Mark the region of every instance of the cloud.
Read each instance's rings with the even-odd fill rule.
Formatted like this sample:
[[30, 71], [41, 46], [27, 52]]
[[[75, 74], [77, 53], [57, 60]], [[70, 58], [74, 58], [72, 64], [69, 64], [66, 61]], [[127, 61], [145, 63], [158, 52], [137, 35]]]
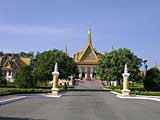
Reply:
[[0, 32], [10, 33], [17, 34], [37, 34], [44, 35], [42, 34], [53, 35], [59, 35], [59, 34], [61, 35], [67, 32], [68, 33], [75, 31], [75, 30], [72, 29], [74, 28], [66, 28], [54, 27], [50, 26], [52, 27], [44, 26], [33, 26], [25, 24], [18, 24], [16, 25], [0, 25]]

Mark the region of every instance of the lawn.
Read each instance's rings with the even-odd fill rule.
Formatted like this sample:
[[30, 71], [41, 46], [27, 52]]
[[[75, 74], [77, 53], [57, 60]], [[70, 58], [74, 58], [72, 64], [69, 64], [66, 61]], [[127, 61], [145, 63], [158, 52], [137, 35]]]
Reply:
[[[134, 83], [134, 84], [130, 86], [131, 93], [130, 94], [140, 95], [155, 96], [160, 96], [160, 91], [145, 91], [143, 84], [144, 83]], [[119, 87], [109, 86], [105, 86], [105, 88], [113, 89], [111, 90], [115, 92], [121, 93], [121, 89]]]

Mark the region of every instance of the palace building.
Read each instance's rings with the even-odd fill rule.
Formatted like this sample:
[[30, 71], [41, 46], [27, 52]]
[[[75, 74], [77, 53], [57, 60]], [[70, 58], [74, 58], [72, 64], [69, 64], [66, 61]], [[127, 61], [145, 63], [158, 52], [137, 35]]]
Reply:
[[14, 54], [5, 54], [1, 56], [0, 57], [0, 67], [4, 76], [4, 80], [5, 79], [10, 82], [14, 82], [16, 73], [19, 72], [19, 71], [23, 65], [31, 65], [32, 63], [32, 59], [30, 58], [26, 58], [28, 57], [24, 58], [20, 57]]
[[88, 79], [96, 78], [96, 74], [95, 69], [102, 55], [103, 54], [99, 53], [93, 48], [92, 44], [91, 33], [91, 29], [89, 25], [88, 32], [88, 36], [87, 43], [85, 47], [82, 51], [78, 52], [75, 54], [74, 55], [74, 59], [78, 67], [79, 71], [79, 78], [83, 78]]

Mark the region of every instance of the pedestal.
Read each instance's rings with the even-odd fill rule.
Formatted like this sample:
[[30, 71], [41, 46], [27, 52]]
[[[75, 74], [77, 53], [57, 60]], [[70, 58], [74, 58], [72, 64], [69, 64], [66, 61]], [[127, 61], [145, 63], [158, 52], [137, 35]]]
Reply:
[[122, 90], [121, 89], [122, 95], [123, 96], [129, 96], [130, 90], [126, 89]]
[[123, 78], [123, 85], [122, 96], [129, 96], [130, 90], [129, 91], [129, 86], [128, 79], [130, 75], [129, 73], [124, 73], [122, 74]]
[[52, 88], [51, 91], [52, 91], [52, 95], [56, 95], [55, 96], [59, 95], [59, 89], [57, 88]]

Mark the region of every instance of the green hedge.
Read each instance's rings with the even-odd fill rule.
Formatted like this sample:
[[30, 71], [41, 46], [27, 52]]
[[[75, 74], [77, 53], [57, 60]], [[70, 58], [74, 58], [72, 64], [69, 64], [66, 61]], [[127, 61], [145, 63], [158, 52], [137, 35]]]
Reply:
[[28, 89], [14, 88], [0, 88], [0, 96], [5, 95], [16, 94], [20, 94], [25, 93], [23, 94], [30, 93], [48, 93], [52, 91], [49, 89]]
[[[17, 94], [25, 94], [29, 93], [27, 94], [32, 93], [51, 93], [51, 87], [50, 89], [44, 88], [42, 89], [41, 87], [40, 89], [34, 88], [25, 88], [27, 89], [19, 88], [0, 88], [0, 96], [6, 95]], [[61, 86], [59, 89], [59, 92], [67, 91], [66, 90], [64, 87], [65, 86]], [[69, 86], [69, 88], [73, 88], [75, 86]]]
[[160, 92], [147, 91], [135, 91], [131, 92], [132, 94], [141, 95], [156, 96], [160, 96]]
[[[154, 96], [160, 96], [160, 92], [146, 91], [131, 91], [131, 93], [129, 94], [141, 95]], [[118, 93], [122, 93], [121, 90], [122, 89], [113, 89], [113, 91]]]
[[121, 93], [121, 89], [115, 89], [112, 91], [119, 93]]

